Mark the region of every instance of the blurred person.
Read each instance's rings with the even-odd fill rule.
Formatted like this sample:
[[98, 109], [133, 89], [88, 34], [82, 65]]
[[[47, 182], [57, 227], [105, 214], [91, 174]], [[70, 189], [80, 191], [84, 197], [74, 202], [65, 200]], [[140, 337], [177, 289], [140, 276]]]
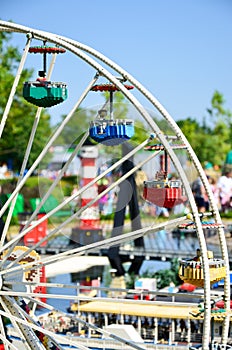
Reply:
[[[80, 196], [78, 196], [74, 198], [71, 202], [71, 204], [70, 202], [72, 212], [75, 213], [78, 206], [79, 208], [81, 204]], [[74, 185], [73, 189], [71, 193], [72, 196], [78, 193], [79, 189], [79, 186], [78, 185]]]
[[232, 170], [228, 169], [225, 169], [224, 173], [220, 176], [218, 180], [217, 185], [219, 192], [219, 198], [222, 212], [225, 212], [232, 208]]
[[46, 76], [46, 72], [44, 71], [39, 71], [38, 74], [39, 75], [37, 79], [35, 80], [41, 83], [41, 85], [45, 85], [47, 80]]
[[[98, 181], [98, 194], [100, 194], [106, 190], [108, 186], [109, 181], [105, 178], [103, 178]], [[98, 202], [99, 206], [99, 211], [100, 215], [104, 213], [104, 207], [107, 202], [108, 198], [108, 194], [105, 194], [100, 198]]]
[[145, 171], [143, 171], [140, 167], [136, 173], [135, 178], [135, 180], [139, 196], [137, 197], [139, 197], [139, 201], [142, 201], [142, 203], [144, 199], [143, 198], [144, 181], [148, 181], [146, 180], [148, 179], [146, 174]]
[[0, 167], [0, 179], [4, 179], [6, 178], [6, 174], [8, 170], [7, 164], [4, 162]]
[[206, 212], [208, 209], [209, 211], [209, 204], [208, 197], [200, 177], [198, 177], [192, 184], [192, 190], [197, 207], [199, 212]]
[[209, 176], [208, 180], [212, 191], [213, 193], [213, 195], [217, 206], [220, 210], [221, 204], [220, 206], [219, 190], [218, 185], [217, 187], [217, 182], [215, 178], [211, 176]]
[[201, 252], [199, 248], [196, 250], [196, 256], [192, 259], [195, 261], [201, 261]]

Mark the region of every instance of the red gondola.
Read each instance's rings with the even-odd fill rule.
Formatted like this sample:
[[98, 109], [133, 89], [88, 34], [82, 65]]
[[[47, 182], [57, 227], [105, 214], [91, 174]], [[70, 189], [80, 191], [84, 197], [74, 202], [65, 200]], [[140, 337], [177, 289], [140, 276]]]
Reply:
[[160, 207], [163, 207], [171, 209], [176, 205], [180, 204], [186, 201], [186, 196], [183, 196], [182, 191], [181, 180], [168, 180], [165, 174], [161, 172], [157, 172], [155, 180], [147, 181], [144, 182], [144, 188], [143, 195], [144, 199]]
[[[164, 151], [164, 162], [161, 162], [161, 170], [157, 172], [154, 180], [144, 182], [144, 186], [143, 195], [144, 199], [160, 207], [164, 207], [170, 209], [179, 204], [183, 203], [187, 200], [187, 196], [183, 195], [182, 185], [180, 180], [168, 180], [168, 156], [166, 151]], [[153, 145], [152, 150], [163, 150], [164, 146], [160, 144], [158, 145]], [[146, 149], [151, 151], [151, 146]]]

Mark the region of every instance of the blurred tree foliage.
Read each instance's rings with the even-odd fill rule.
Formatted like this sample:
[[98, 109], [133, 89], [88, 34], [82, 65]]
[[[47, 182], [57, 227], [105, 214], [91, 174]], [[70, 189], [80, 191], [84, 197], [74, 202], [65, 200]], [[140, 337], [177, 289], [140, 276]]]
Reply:
[[179, 262], [177, 258], [175, 258], [171, 260], [171, 265], [170, 269], [166, 269], [158, 271], [154, 274], [154, 276], [157, 280], [157, 288], [160, 289], [170, 285], [171, 281], [175, 286], [179, 285], [183, 283], [180, 279], [178, 274], [179, 268]]
[[[70, 147], [72, 147], [80, 140], [80, 136], [87, 132], [89, 128], [90, 122], [91, 121], [95, 119], [97, 112], [97, 111], [89, 109], [81, 108], [81, 107], [76, 110], [76, 111], [72, 117], [69, 121], [65, 126], [61, 133], [56, 140], [54, 144], [57, 145], [66, 145]], [[66, 115], [62, 115], [61, 118], [61, 122], [56, 126], [58, 126], [63, 122], [66, 117]]]
[[[37, 108], [31, 104], [27, 103], [22, 96], [23, 86], [23, 82], [27, 81], [32, 77], [33, 70], [24, 69], [22, 73], [6, 123], [0, 141], [0, 162], [6, 162], [12, 165], [14, 171], [19, 171], [21, 166], [31, 131], [32, 126], [34, 121]], [[5, 107], [7, 103], [18, 66], [21, 58], [21, 54], [18, 49], [18, 48], [11, 45], [12, 34], [0, 32], [0, 98], [0, 114], [3, 115]], [[34, 162], [43, 148], [50, 134], [50, 116], [46, 111], [42, 111], [38, 128], [37, 129], [33, 145], [30, 155], [28, 167]]]
[[[223, 95], [219, 92], [215, 91], [211, 100], [211, 106], [206, 109], [206, 114], [200, 123], [198, 118], [189, 117], [183, 120], [176, 121], [189, 141], [197, 155], [201, 163], [208, 162], [222, 166], [224, 162], [225, 156], [232, 148], [232, 112], [226, 108], [226, 102]], [[15, 96], [0, 142], [0, 162], [6, 161], [12, 163], [15, 171], [19, 170], [28, 142], [36, 111], [36, 107], [26, 102], [22, 97], [23, 82], [28, 81], [33, 74], [33, 70], [24, 68]], [[0, 107], [0, 113], [3, 114], [10, 92], [21, 56], [18, 48], [11, 45], [12, 34], [0, 32], [0, 37]], [[79, 108], [66, 126], [56, 142], [58, 144], [73, 146], [78, 138], [89, 128], [89, 122], [95, 118], [98, 111]], [[28, 167], [33, 163], [43, 148], [47, 140], [51, 133], [50, 120], [49, 114], [43, 110], [30, 155]], [[114, 92], [114, 118], [128, 118], [128, 104], [124, 96], [119, 92]], [[149, 136], [149, 130], [145, 126], [142, 120], [136, 120], [135, 125], [135, 134], [130, 141], [135, 147]], [[121, 158], [121, 146], [117, 147], [104, 147], [104, 152], [114, 158]], [[105, 103], [109, 98], [109, 93], [105, 93]], [[162, 126], [162, 130], [167, 130], [167, 128]], [[103, 152], [100, 146], [100, 154]], [[66, 116], [62, 116], [62, 121], [65, 117]]]
[[169, 269], [165, 269], [159, 270], [155, 272], [145, 271], [142, 275], [141, 277], [148, 278], [156, 278], [157, 282], [157, 289], [160, 289], [170, 285], [170, 283], [174, 283], [175, 286], [182, 284], [182, 282], [179, 277], [178, 273], [179, 267], [179, 262], [177, 258], [175, 258], [170, 261], [171, 265]]
[[202, 164], [209, 162], [215, 165], [223, 166], [226, 155], [232, 148], [232, 112], [225, 108], [225, 100], [221, 92], [215, 91], [211, 100], [211, 106], [206, 111], [207, 115], [203, 119], [202, 123], [199, 123], [195, 118], [187, 118], [184, 120], [177, 121], [177, 123], [187, 138], [199, 159]]

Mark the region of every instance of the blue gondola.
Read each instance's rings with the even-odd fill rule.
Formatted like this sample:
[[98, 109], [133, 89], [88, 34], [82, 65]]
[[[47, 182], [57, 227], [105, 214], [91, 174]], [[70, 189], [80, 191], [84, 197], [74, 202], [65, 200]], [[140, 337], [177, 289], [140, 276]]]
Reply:
[[[89, 132], [91, 138], [98, 143], [102, 143], [107, 146], [112, 146], [119, 145], [128, 140], [134, 135], [134, 122], [131, 120], [113, 119], [113, 93], [119, 90], [117, 86], [111, 83], [107, 84], [95, 85], [90, 89], [96, 92], [98, 91], [103, 92], [107, 91], [110, 95], [110, 116], [107, 120], [107, 110], [103, 109], [99, 111], [99, 116], [96, 120], [92, 121], [90, 125]], [[128, 90], [133, 89], [133, 86], [124, 84], [124, 87]], [[124, 82], [124, 79], [120, 80]]]
[[134, 122], [131, 120], [123, 120], [119, 119], [115, 120], [97, 119], [91, 123], [89, 131], [90, 137], [94, 140], [99, 143], [103, 143], [104, 145], [111, 146], [118, 145], [124, 142], [129, 140], [134, 134]]

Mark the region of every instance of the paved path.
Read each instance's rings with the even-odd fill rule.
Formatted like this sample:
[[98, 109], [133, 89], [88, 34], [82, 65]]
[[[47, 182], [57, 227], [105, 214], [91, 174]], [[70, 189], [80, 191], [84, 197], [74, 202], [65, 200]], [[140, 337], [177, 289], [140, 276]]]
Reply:
[[[120, 247], [120, 253], [126, 255], [130, 254], [148, 256], [153, 259], [158, 258], [165, 258], [170, 259], [176, 257], [180, 257], [184, 258], [194, 256], [197, 248], [199, 247], [198, 240], [194, 231], [182, 230], [181, 232], [160, 230], [162, 231], [155, 232], [148, 234], [144, 237], [144, 248], [133, 248], [133, 242], [124, 244]], [[71, 229], [70, 228], [66, 230], [64, 235], [60, 235], [55, 238], [50, 240], [46, 248], [46, 253], [64, 251], [70, 249], [69, 242], [69, 237], [71, 233]], [[207, 238], [207, 245], [208, 249], [213, 251], [215, 257], [221, 257], [216, 231], [205, 231], [206, 236], [211, 236]], [[107, 238], [112, 230], [113, 225], [113, 221], [105, 221], [101, 223], [103, 234]], [[131, 224], [127, 221], [124, 226], [124, 230], [128, 233], [131, 229]], [[143, 222], [143, 227], [148, 227], [152, 221], [148, 220]], [[232, 262], [232, 246], [228, 245], [229, 254]]]

